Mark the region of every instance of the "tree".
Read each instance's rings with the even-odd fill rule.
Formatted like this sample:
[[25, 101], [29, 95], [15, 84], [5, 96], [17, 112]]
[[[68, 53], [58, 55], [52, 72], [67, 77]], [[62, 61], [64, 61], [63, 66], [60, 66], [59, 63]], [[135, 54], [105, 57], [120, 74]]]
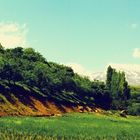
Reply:
[[118, 92], [120, 82], [119, 84], [119, 72], [118, 74], [114, 68], [111, 80], [110, 90], [112, 97], [112, 98], [117, 99], [118, 99], [118, 94], [119, 90]]
[[38, 61], [42, 62], [46, 62], [45, 58], [40, 54], [41, 53], [35, 52], [36, 51], [32, 48], [26, 48], [25, 50], [24, 48], [24, 53], [23, 58], [28, 60], [31, 61], [35, 62]]
[[107, 76], [106, 81], [106, 85], [109, 90], [111, 89], [111, 84], [113, 72], [114, 71], [110, 65], [107, 70]]
[[2, 79], [3, 74], [3, 70], [5, 62], [3, 57], [1, 55], [0, 60], [0, 79]]
[[34, 68], [34, 73], [36, 76], [36, 80], [35, 78], [36, 86], [37, 84], [39, 88], [44, 92], [48, 91], [47, 90], [47, 88], [49, 88], [50, 79], [48, 73], [47, 65], [39, 62], [37, 63], [36, 64]]
[[11, 49], [11, 52], [12, 56], [17, 58], [18, 57], [22, 57], [23, 53], [23, 48], [22, 47], [19, 47]]
[[2, 79], [8, 80], [9, 84], [10, 82], [14, 82], [14, 83], [18, 81], [22, 80], [22, 76], [20, 70], [20, 69], [17, 65], [13, 59], [9, 59], [8, 61], [7, 59], [3, 61], [3, 66], [1, 70], [1, 74], [0, 75]]
[[4, 48], [1, 44], [0, 42], [0, 53], [4, 54], [2, 53], [4, 53]]
[[118, 72], [114, 69], [110, 68], [112, 67], [110, 65], [108, 68], [107, 74], [107, 78], [106, 85], [110, 91], [111, 97], [112, 95], [113, 102], [113, 106], [116, 108], [121, 108], [125, 107], [126, 103], [127, 99], [128, 100], [130, 96], [130, 89], [128, 85], [128, 82], [126, 81], [125, 74], [124, 72]]

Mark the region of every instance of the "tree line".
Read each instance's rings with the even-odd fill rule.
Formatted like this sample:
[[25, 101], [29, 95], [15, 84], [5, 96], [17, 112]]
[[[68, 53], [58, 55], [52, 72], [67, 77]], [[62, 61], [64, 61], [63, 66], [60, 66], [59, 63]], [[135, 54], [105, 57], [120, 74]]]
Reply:
[[107, 77], [105, 83], [97, 80], [92, 81], [87, 77], [81, 76], [74, 72], [72, 68], [52, 62], [48, 62], [39, 52], [37, 52], [32, 48], [26, 48], [18, 47], [11, 49], [7, 49], [0, 45], [0, 78], [1, 82], [6, 82], [10, 85], [20, 83], [20, 85], [26, 86], [40, 90], [38, 91], [44, 95], [45, 95], [46, 99], [52, 100], [63, 104], [74, 105], [82, 105], [95, 106], [100, 107], [106, 109], [127, 109], [129, 100], [131, 99], [130, 92], [130, 88], [126, 80], [124, 72], [119, 72], [109, 66], [107, 72]]

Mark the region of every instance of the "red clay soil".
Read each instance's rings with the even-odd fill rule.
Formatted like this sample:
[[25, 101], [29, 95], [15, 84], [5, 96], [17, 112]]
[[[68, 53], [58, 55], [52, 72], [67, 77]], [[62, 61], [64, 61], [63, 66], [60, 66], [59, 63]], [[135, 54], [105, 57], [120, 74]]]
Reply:
[[0, 102], [0, 117], [5, 116], [60, 116], [64, 113], [77, 112], [100, 112], [100, 109], [95, 109], [94, 107], [82, 106], [71, 106], [61, 105], [55, 104], [55, 103], [50, 101], [42, 102], [40, 100], [33, 98], [35, 97], [30, 97], [31, 103], [31, 105], [28, 105], [25, 103], [20, 102], [17, 98], [13, 97], [14, 102], [10, 103], [12, 102], [8, 101], [3, 103]]

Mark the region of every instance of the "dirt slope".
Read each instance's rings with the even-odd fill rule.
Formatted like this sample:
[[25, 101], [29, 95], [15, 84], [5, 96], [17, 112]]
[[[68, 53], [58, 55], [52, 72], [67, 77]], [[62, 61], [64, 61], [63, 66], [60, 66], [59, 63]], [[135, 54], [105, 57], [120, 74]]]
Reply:
[[56, 102], [52, 100], [48, 100], [44, 97], [41, 95], [37, 94], [33, 91], [21, 88], [20, 86], [14, 86], [12, 85], [9, 90], [9, 88], [5, 88], [5, 86], [0, 85], [0, 116], [55, 116], [63, 114], [61, 113], [76, 112], [91, 112], [96, 111], [94, 107], [82, 106], [78, 105], [72, 106], [74, 105], [67, 105], [56, 103]]
[[2, 100], [4, 101], [0, 103], [0, 116], [55, 116], [60, 115], [64, 113], [75, 112], [91, 112], [95, 111], [95, 109], [90, 107], [84, 106], [69, 106], [57, 104], [51, 101], [41, 102], [40, 100], [36, 99], [33, 97], [29, 97], [30, 101], [30, 105], [22, 102], [12, 94], [12, 101], [11, 103], [8, 99], [1, 95], [0, 98], [1, 102]]

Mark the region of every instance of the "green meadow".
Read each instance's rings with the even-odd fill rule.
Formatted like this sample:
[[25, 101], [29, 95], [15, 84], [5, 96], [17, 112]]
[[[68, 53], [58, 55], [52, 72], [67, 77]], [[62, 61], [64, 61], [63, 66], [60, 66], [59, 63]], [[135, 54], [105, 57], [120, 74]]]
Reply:
[[77, 113], [73, 113], [71, 114], [66, 114], [61, 117], [6, 117], [0, 118], [0, 140], [140, 140], [140, 119], [139, 117], [135, 117], [129, 116], [127, 118], [123, 118], [116, 115], [105, 115], [97, 114]]

